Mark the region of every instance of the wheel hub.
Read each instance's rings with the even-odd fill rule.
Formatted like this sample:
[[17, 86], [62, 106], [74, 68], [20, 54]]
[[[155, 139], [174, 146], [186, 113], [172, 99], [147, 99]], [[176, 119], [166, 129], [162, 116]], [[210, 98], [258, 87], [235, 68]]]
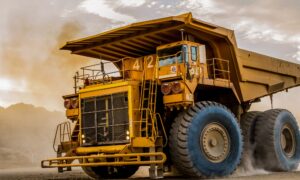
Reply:
[[296, 144], [295, 137], [295, 133], [293, 129], [292, 129], [290, 125], [286, 124], [282, 127], [280, 139], [281, 143], [281, 147], [286, 156], [290, 158], [291, 157], [295, 154], [295, 148]]
[[229, 153], [230, 149], [230, 138], [226, 129], [226, 128], [221, 125], [217, 123], [211, 123], [207, 125], [206, 125], [202, 132], [200, 139], [200, 145], [205, 156], [209, 161], [216, 163], [223, 162], [221, 161], [225, 160]]
[[217, 140], [214, 138], [213, 137], [210, 141], [210, 145], [213, 147], [215, 147], [217, 144]]

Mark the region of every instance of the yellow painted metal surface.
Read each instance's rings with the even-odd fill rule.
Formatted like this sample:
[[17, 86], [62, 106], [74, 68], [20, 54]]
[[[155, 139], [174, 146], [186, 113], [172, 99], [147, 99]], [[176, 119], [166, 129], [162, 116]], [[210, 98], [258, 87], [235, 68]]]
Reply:
[[133, 80], [141, 80], [142, 73], [143, 73], [142, 71], [144, 67], [143, 64], [143, 58], [131, 58], [126, 60], [125, 59], [123, 66], [125, 78], [129, 78]]
[[134, 138], [133, 138], [131, 143], [132, 145], [132, 147], [155, 147], [155, 140], [151, 138], [140, 137], [136, 137]]
[[157, 77], [156, 76], [155, 72], [156, 74], [157, 59], [156, 54], [152, 54], [152, 55], [145, 56], [143, 61], [144, 63], [145, 79], [146, 80], [153, 80], [153, 77]]
[[66, 114], [67, 118], [71, 118], [75, 117], [79, 115], [79, 109], [77, 108], [75, 109], [66, 109]]
[[86, 147], [80, 147], [76, 148], [76, 153], [79, 154], [84, 154], [101, 153], [118, 153], [125, 149], [127, 145], [113, 145], [109, 146], [102, 146]]
[[190, 45], [197, 46], [200, 44], [198, 43], [184, 40], [180, 41], [179, 41], [167, 44], [161, 45], [157, 47], [157, 50], [161, 50], [163, 49], [172, 47], [180, 45]]
[[165, 95], [163, 98], [163, 100], [165, 104], [180, 103], [180, 102], [193, 103], [194, 99], [193, 94], [189, 93], [181, 93], [179, 94]]
[[[67, 157], [55, 158], [44, 160], [41, 163], [42, 167], [45, 168], [66, 167], [70, 167], [87, 166], [91, 167], [96, 166], [112, 166], [133, 165], [142, 165], [159, 164], [163, 164], [166, 160], [166, 156], [164, 153], [160, 152], [157, 152], [153, 153], [141, 153], [119, 154], [104, 154], [85, 156], [77, 156]], [[111, 158], [117, 159], [114, 161], [110, 162], [104, 161], [106, 162], [100, 161], [107, 158], [113, 159]], [[153, 157], [157, 160], [148, 160], [142, 159], [146, 157], [148, 158]], [[73, 160], [78, 160], [82, 162], [84, 163], [75, 163], [71, 164], [70, 162], [75, 161]]]
[[243, 80], [240, 84], [243, 94], [243, 98], [245, 101], [254, 99], [264, 96], [296, 86], [300, 85], [300, 65], [279, 59], [248, 51], [240, 49], [238, 51], [240, 60], [243, 67], [242, 70]]
[[186, 74], [186, 69], [184, 65], [185, 64], [171, 64], [173, 65], [162, 66], [164, 67], [159, 67], [159, 70], [158, 77], [161, 81], [162, 79], [166, 80], [175, 79], [177, 78], [177, 79], [182, 77], [182, 76]]
[[97, 85], [93, 86], [87, 86], [86, 88], [82, 89], [81, 89], [79, 93], [81, 94], [85, 93], [89, 93], [95, 91], [103, 90], [108, 89], [112, 89], [112, 88], [125, 86], [133, 84], [137, 84], [139, 82], [131, 81], [120, 81], [122, 82], [117, 82], [105, 84], [100, 85], [102, 86]]

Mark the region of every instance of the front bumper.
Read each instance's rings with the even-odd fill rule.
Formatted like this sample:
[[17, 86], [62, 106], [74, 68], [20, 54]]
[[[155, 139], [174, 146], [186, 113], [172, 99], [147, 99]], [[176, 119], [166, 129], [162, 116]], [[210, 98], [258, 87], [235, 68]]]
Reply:
[[[90, 167], [103, 166], [113, 166], [136, 165], [146, 165], [157, 164], [155, 165], [163, 164], [166, 160], [166, 156], [164, 153], [160, 152], [156, 152], [152, 153], [135, 153], [123, 154], [125, 153], [119, 154], [100, 154], [96, 155], [80, 156], [62, 157], [49, 159], [41, 161], [41, 167], [44, 168], [54, 168], [73, 167], [86, 166]], [[106, 159], [114, 160], [113, 161], [106, 162], [108, 161], [102, 161]], [[74, 159], [79, 161], [79, 163], [73, 163]]]

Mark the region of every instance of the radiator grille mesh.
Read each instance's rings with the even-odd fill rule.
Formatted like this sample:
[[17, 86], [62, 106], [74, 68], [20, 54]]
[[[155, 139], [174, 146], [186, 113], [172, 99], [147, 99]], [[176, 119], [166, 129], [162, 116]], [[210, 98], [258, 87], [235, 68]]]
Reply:
[[127, 134], [125, 133], [129, 130], [128, 117], [128, 97], [127, 93], [118, 93], [114, 94], [105, 96], [97, 97], [82, 99], [81, 103], [82, 111], [82, 132], [85, 137], [85, 143], [82, 145], [96, 145], [111, 144], [126, 143], [130, 141], [126, 139]]

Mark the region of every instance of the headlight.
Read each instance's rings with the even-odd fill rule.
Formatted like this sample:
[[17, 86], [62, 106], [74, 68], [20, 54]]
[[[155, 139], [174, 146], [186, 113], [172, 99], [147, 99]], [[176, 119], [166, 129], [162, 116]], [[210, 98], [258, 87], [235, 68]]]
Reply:
[[64, 107], [67, 109], [70, 109], [71, 107], [71, 100], [69, 99], [65, 99], [64, 103]]
[[172, 87], [172, 83], [163, 83], [161, 86], [161, 92], [165, 95], [167, 95], [171, 93]]
[[78, 98], [72, 98], [71, 101], [71, 105], [73, 109], [75, 109], [79, 107], [79, 102]]
[[181, 87], [181, 83], [177, 81], [175, 81], [174, 83], [173, 81], [172, 88], [172, 92], [175, 94], [182, 92], [183, 89]]

